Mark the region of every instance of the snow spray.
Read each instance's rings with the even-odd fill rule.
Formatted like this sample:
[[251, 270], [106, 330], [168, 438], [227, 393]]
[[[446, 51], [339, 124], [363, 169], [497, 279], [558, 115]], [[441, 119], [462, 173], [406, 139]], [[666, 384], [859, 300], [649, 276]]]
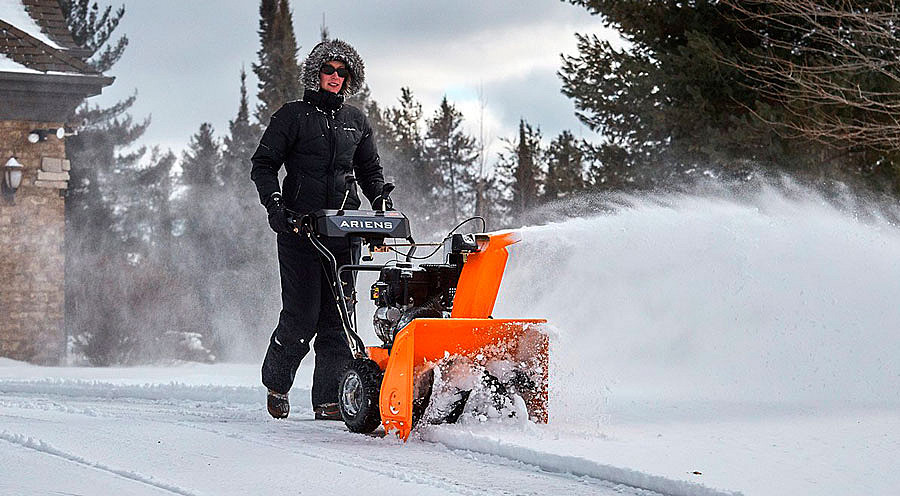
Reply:
[[605, 214], [521, 229], [524, 241], [510, 248], [511, 254], [494, 317], [546, 318], [558, 331], [551, 344], [551, 422], [583, 423], [603, 415], [610, 403], [636, 396], [661, 401], [684, 399], [758, 403], [900, 403], [900, 229], [881, 214], [844, 209], [812, 192], [761, 189], [740, 199], [725, 195], [674, 195], [627, 199]]

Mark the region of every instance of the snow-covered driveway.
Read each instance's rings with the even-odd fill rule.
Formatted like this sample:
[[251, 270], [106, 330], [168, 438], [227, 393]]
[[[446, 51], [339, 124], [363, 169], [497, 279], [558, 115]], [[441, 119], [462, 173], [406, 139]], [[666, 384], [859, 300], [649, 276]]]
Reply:
[[[0, 381], [0, 495], [97, 494], [135, 495], [164, 494], [197, 495], [298, 494], [443, 494], [483, 495], [494, 494], [645, 494], [640, 491], [595, 479], [548, 472], [512, 459], [453, 449], [421, 439], [405, 444], [388, 438], [357, 435], [347, 432], [342, 423], [313, 421], [303, 398], [309, 392], [297, 390], [296, 413], [284, 422], [269, 419], [262, 408], [263, 389], [246, 385], [127, 384], [130, 380], [26, 380], [22, 371], [36, 371], [40, 368], [20, 366], [17, 378]], [[255, 367], [219, 366], [220, 370], [244, 369], [255, 379]], [[167, 369], [174, 377], [195, 367]], [[139, 369], [126, 369], [128, 373], [140, 375]], [[190, 383], [203, 379], [187, 377]]]
[[294, 414], [280, 422], [267, 417], [255, 365], [191, 365], [151, 368], [41, 368], [0, 359], [0, 495], [150, 495], [342, 494], [607, 495], [832, 494], [890, 494], [900, 483], [894, 467], [900, 429], [900, 408], [805, 408], [695, 401], [666, 403], [639, 399], [610, 406], [604, 423], [563, 424], [543, 426], [499, 424], [433, 426], [418, 432], [405, 444], [390, 438], [349, 434], [341, 423], [312, 421], [306, 389], [293, 391]]

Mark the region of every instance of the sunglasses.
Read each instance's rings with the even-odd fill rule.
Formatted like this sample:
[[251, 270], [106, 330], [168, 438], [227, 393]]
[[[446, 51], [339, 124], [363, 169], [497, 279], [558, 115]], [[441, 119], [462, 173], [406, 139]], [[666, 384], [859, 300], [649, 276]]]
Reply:
[[340, 78], [347, 78], [350, 74], [348, 69], [344, 67], [336, 68], [329, 64], [325, 64], [321, 66], [320, 71], [323, 74], [327, 75], [331, 75], [335, 73], [335, 71]]

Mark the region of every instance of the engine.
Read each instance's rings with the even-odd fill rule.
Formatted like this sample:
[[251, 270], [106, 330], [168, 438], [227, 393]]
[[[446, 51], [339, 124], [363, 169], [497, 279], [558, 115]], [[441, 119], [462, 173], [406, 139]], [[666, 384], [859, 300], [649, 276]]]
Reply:
[[458, 282], [467, 254], [477, 251], [478, 247], [474, 235], [454, 234], [444, 240], [444, 264], [423, 264], [416, 266], [406, 263], [399, 263], [382, 267], [378, 281], [374, 283], [371, 289], [371, 297], [377, 305], [373, 321], [375, 333], [388, 348], [392, 345], [395, 335], [415, 318], [448, 318], [452, 308]]
[[378, 337], [387, 345], [392, 344], [395, 334], [415, 318], [440, 318], [448, 316], [451, 309], [461, 266], [451, 265], [422, 265], [414, 267], [409, 264], [396, 264], [382, 269], [379, 279], [372, 287], [371, 295], [377, 306], [374, 318], [374, 328]]

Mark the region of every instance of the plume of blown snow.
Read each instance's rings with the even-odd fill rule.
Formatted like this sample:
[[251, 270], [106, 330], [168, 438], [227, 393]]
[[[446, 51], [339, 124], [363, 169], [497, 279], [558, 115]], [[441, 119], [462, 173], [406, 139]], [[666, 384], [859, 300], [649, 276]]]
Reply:
[[793, 185], [789, 188], [762, 187], [739, 197], [731, 194], [664, 194], [647, 197], [620, 196], [604, 203], [603, 213], [520, 230], [524, 240], [513, 247], [494, 314], [498, 317], [546, 318], [559, 330], [551, 349], [551, 416], [555, 422], [602, 422], [610, 407], [635, 395], [660, 401], [692, 398], [741, 403], [900, 403], [900, 304], [900, 229], [891, 221], [896, 211], [865, 210], [859, 202], [849, 205]]

